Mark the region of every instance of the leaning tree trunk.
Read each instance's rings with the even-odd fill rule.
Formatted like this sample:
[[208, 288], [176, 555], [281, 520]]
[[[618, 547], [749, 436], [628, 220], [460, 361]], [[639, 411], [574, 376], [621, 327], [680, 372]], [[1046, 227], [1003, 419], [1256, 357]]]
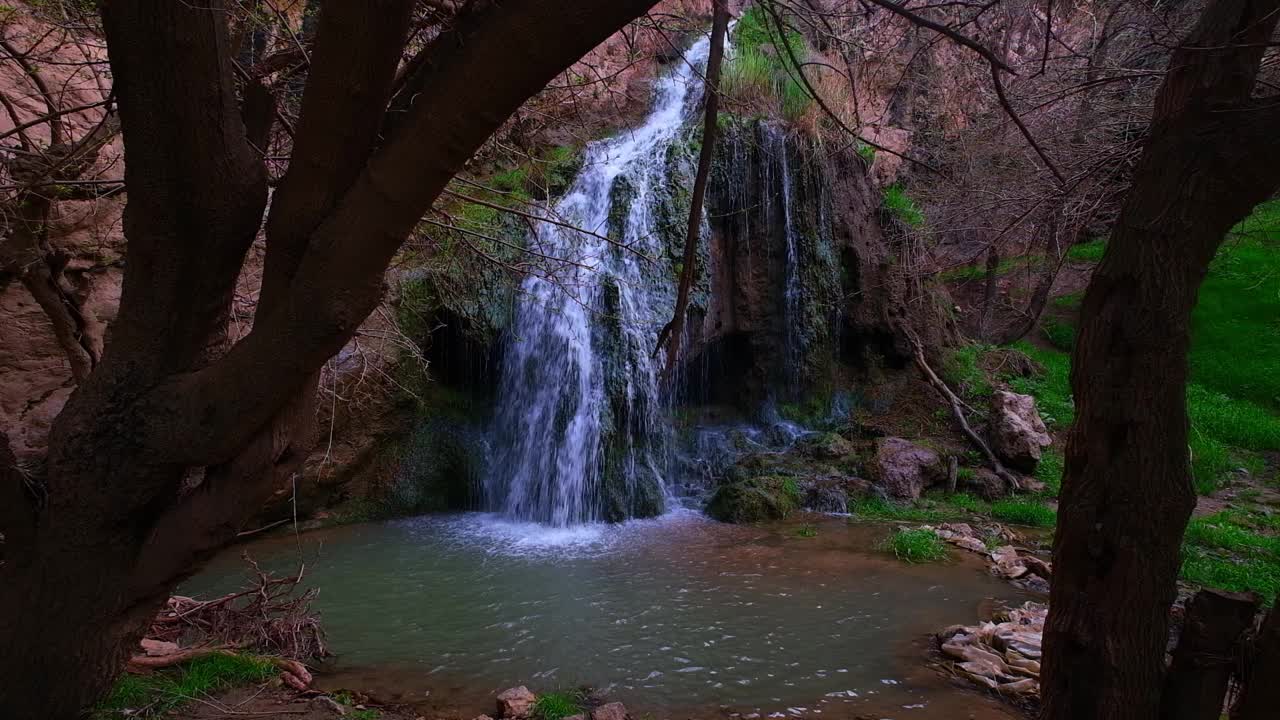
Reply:
[[453, 23], [420, 51], [423, 61], [399, 85], [408, 102], [392, 105], [394, 118], [386, 117], [387, 97], [406, 40], [413, 0], [323, 4], [317, 46], [292, 154], [291, 170], [277, 191], [268, 224], [262, 298], [250, 333], [231, 346], [226, 335], [228, 312], [246, 252], [258, 233], [267, 198], [262, 157], [249, 141], [234, 85], [224, 0], [184, 3], [167, 0], [104, 0], [103, 21], [123, 128], [128, 202], [123, 221], [129, 250], [120, 306], [104, 356], [72, 395], [53, 425], [45, 461], [18, 468], [0, 431], [0, 716], [5, 720], [72, 720], [102, 696], [173, 585], [234, 534], [308, 448], [295, 443], [310, 417], [315, 374], [352, 336], [377, 305], [389, 260], [454, 175], [519, 106], [585, 53], [652, 6], [655, 0], [512, 0], [466, 3]]
[[1147, 144], [1110, 243], [1085, 295], [1071, 377], [1078, 418], [1069, 436], [1054, 553], [1055, 567], [1045, 638], [1042, 691], [1044, 720], [1155, 720], [1159, 711], [1169, 610], [1175, 591], [1182, 535], [1195, 502], [1188, 461], [1185, 389], [1190, 315], [1206, 270], [1226, 232], [1280, 184], [1280, 138], [1275, 135], [1280, 109], [1275, 99], [1251, 99], [1261, 57], [1275, 27], [1280, 0], [1213, 0], [1186, 42], [1173, 53], [1166, 78], [1158, 96]]

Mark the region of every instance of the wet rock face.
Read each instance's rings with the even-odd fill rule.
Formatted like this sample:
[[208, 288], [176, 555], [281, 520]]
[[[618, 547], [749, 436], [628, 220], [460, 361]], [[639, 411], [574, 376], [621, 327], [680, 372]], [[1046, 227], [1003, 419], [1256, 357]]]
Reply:
[[894, 498], [911, 499], [919, 498], [923, 490], [941, 478], [943, 473], [942, 462], [938, 453], [933, 450], [910, 442], [901, 438], [877, 438], [872, 468], [875, 482], [887, 495]]
[[1033, 472], [1041, 459], [1042, 449], [1051, 445], [1051, 439], [1039, 414], [1033, 397], [1005, 391], [997, 391], [992, 398], [992, 417], [991, 438], [993, 451], [1011, 468], [1028, 474]]

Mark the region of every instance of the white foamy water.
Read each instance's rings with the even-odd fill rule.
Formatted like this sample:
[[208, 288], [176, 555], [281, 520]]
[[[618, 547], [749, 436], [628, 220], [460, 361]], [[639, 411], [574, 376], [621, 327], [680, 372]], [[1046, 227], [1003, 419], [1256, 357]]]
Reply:
[[[668, 75], [656, 81], [652, 111], [639, 127], [587, 145], [584, 168], [554, 210], [559, 219], [590, 232], [581, 232], [550, 223], [540, 223], [529, 240], [541, 253], [573, 261], [547, 277], [531, 275], [522, 285], [500, 381], [493, 439], [495, 452], [484, 486], [489, 508], [509, 517], [563, 527], [600, 520], [606, 459], [611, 459], [615, 495], [630, 497], [641, 483], [666, 490], [665, 445], [670, 424], [658, 390], [658, 362], [651, 356], [661, 327], [672, 316], [675, 294], [663, 250], [653, 203], [670, 181], [666, 155], [696, 111], [701, 98], [701, 72], [709, 51], [708, 38], [696, 41]], [[614, 218], [614, 243], [602, 239]]]

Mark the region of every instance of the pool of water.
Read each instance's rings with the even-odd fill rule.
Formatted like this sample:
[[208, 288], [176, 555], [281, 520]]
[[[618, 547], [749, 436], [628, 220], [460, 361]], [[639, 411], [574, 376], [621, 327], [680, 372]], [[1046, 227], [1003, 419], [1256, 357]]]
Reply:
[[753, 527], [718, 524], [687, 510], [652, 520], [564, 529], [510, 523], [485, 514], [435, 516], [352, 526], [250, 543], [218, 557], [182, 591], [207, 595], [237, 590], [247, 581], [239, 554], [246, 550], [265, 567], [293, 573], [304, 560], [307, 583], [320, 589], [317, 601], [335, 658], [329, 670], [331, 680], [385, 691], [407, 702], [447, 696], [455, 706], [488, 709], [494, 691], [520, 683], [539, 691], [589, 684], [639, 710], [665, 717], [705, 709], [727, 716], [852, 716], [871, 708], [877, 717], [951, 718], [1000, 716], [990, 700], [961, 690], [925, 668], [927, 634], [949, 624], [973, 622], [990, 599], [1019, 600], [1018, 590], [989, 576], [979, 562], [958, 552], [949, 563], [913, 566], [898, 562], [876, 547], [892, 527], [817, 516], [806, 518], [817, 536], [803, 537], [798, 523]]

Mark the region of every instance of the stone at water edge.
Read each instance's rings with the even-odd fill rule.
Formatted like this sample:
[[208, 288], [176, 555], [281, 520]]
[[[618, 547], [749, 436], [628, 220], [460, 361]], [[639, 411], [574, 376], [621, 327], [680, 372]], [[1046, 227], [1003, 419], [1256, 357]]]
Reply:
[[906, 499], [918, 499], [924, 488], [941, 478], [941, 459], [937, 452], [896, 437], [877, 438], [873, 469], [876, 483], [891, 497]]
[[504, 691], [497, 696], [497, 716], [506, 720], [511, 720], [528, 717], [533, 704], [537, 697], [525, 686], [518, 686]]
[[627, 720], [628, 716], [625, 706], [620, 702], [611, 702], [596, 708], [591, 713], [591, 720]]
[[998, 390], [992, 397], [992, 423], [991, 432], [992, 450], [1010, 467], [1021, 472], [1030, 474], [1034, 471], [1042, 456], [1042, 449], [1051, 445], [1052, 441], [1036, 407], [1035, 399], [1031, 396]]
[[308, 702], [308, 708], [310, 711], [322, 714], [341, 717], [346, 715], [346, 708], [328, 696], [321, 695], [313, 698]]

